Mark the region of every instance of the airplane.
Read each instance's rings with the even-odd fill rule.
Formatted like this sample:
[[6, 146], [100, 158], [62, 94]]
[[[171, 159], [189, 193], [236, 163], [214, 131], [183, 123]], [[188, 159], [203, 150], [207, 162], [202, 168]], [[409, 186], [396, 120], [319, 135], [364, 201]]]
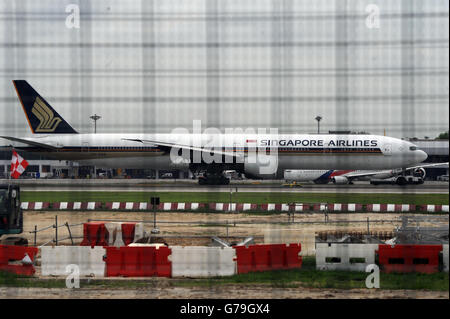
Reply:
[[[353, 181], [357, 180], [364, 181], [373, 181], [375, 185], [378, 180], [385, 180], [389, 179], [390, 182], [403, 186], [412, 183], [422, 183], [426, 175], [425, 168], [439, 166], [450, 165], [447, 161], [446, 163], [433, 163], [414, 166], [403, 169], [400, 168], [387, 170], [295, 170], [289, 169], [284, 171], [284, 179], [289, 182], [312, 182], [316, 184], [327, 184], [331, 182], [334, 184], [353, 184]], [[412, 176], [404, 176], [407, 171], [412, 171]]]
[[44, 157], [78, 162], [82, 165], [91, 165], [104, 168], [119, 168], [188, 169], [195, 173], [203, 171], [203, 178], [198, 181], [202, 184], [229, 184], [229, 179], [222, 173], [227, 170], [235, 170], [248, 178], [261, 179], [282, 178], [284, 169], [325, 169], [332, 167], [339, 169], [389, 169], [414, 165], [427, 159], [427, 154], [410, 142], [395, 138], [375, 135], [329, 134], [276, 134], [250, 130], [237, 130], [233, 133], [185, 133], [153, 134], [79, 133], [62, 118], [42, 96], [37, 93], [26, 80], [12, 80], [33, 136], [26, 137], [0, 136], [2, 138], [18, 144], [12, 145], [15, 149], [40, 154]]

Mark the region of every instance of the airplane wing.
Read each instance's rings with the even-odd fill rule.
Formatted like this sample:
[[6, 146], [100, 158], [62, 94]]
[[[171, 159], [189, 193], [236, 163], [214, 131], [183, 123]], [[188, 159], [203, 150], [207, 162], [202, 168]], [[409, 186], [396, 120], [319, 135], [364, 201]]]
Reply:
[[219, 154], [220, 155], [232, 157], [236, 158], [241, 157], [243, 157], [243, 153], [239, 153], [227, 152], [215, 149], [203, 147], [198, 147], [194, 146], [175, 143], [166, 142], [150, 140], [136, 139], [128, 139], [124, 138], [121, 140], [126, 140], [130, 141], [139, 142], [143, 144], [169, 148], [176, 148], [199, 152]]
[[38, 147], [55, 150], [56, 150], [59, 148], [52, 145], [38, 142], [28, 140], [14, 137], [6, 136], [0, 136], [0, 138], [3, 138], [8, 140], [25, 144]]
[[[344, 175], [345, 177], [349, 179], [353, 179], [361, 177], [367, 177], [380, 174], [387, 173], [392, 173], [393, 175], [402, 173], [402, 169], [400, 167], [399, 169], [389, 170], [383, 170], [375, 171], [360, 173], [349, 173]], [[432, 163], [410, 167], [405, 168], [405, 171], [411, 170], [419, 168], [425, 168], [439, 166], [445, 165], [449, 166], [449, 162], [446, 162], [442, 163]]]
[[409, 167], [405, 169], [408, 170], [419, 168], [424, 168], [438, 166], [449, 165], [449, 162], [446, 162], [442, 163], [433, 163], [421, 165], [413, 166], [415, 167]]

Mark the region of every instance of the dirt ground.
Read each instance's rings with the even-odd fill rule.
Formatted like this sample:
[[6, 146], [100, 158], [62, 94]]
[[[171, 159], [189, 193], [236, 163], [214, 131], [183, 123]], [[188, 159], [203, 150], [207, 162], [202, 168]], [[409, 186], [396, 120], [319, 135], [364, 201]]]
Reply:
[[134, 289], [133, 290], [120, 288], [112, 290], [108, 289], [95, 289], [37, 288], [4, 288], [0, 287], [0, 297], [4, 299], [12, 299], [16, 298], [31, 299], [39, 298], [52, 299], [164, 299], [208, 299], [212, 298], [219, 299], [449, 299], [449, 292], [433, 291], [403, 290], [357, 289], [344, 290], [338, 289], [292, 288], [277, 288], [260, 285], [228, 285], [217, 287], [194, 287], [190, 288], [182, 287], [154, 287]]
[[[396, 226], [401, 226], [400, 214], [361, 213], [341, 214], [330, 214], [326, 224], [324, 214], [301, 214], [295, 215], [295, 224], [285, 224], [288, 220], [287, 214], [269, 215], [254, 215], [238, 213], [182, 213], [158, 212], [156, 221], [160, 232], [159, 237], [163, 237], [169, 245], [204, 245], [210, 242], [210, 238], [172, 238], [176, 236], [217, 236], [223, 238], [238, 236], [239, 237], [254, 236], [257, 243], [263, 241], [264, 229], [271, 229], [293, 228], [316, 232], [331, 231], [342, 231], [367, 232], [367, 218], [369, 218], [370, 231], [387, 231], [392, 232]], [[34, 230], [36, 225], [40, 229], [54, 224], [56, 214], [58, 218], [58, 225], [67, 224], [79, 224], [93, 219], [97, 220], [149, 222], [144, 224], [145, 231], [149, 234], [153, 226], [153, 213], [143, 212], [129, 212], [73, 211], [69, 212], [35, 211], [25, 211], [24, 216], [24, 232], [20, 235], [27, 238], [30, 244], [34, 244], [34, 234], [29, 232]], [[37, 234], [37, 245], [41, 245], [55, 238], [55, 228], [50, 228]], [[82, 237], [84, 227], [80, 225], [69, 227], [73, 237]], [[70, 236], [67, 227], [58, 227], [58, 239]], [[71, 244], [70, 240], [66, 240], [59, 244], [67, 245]], [[76, 238], [73, 243], [80, 244], [81, 238]], [[443, 222], [448, 222], [448, 217], [442, 216]], [[228, 223], [228, 227], [218, 224]]]

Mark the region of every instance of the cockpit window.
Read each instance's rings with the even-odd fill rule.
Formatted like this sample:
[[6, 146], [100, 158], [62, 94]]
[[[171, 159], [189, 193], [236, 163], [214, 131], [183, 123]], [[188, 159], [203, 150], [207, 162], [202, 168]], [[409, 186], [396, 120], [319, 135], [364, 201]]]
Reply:
[[411, 146], [410, 145], [409, 150], [414, 151], [418, 149], [417, 146]]

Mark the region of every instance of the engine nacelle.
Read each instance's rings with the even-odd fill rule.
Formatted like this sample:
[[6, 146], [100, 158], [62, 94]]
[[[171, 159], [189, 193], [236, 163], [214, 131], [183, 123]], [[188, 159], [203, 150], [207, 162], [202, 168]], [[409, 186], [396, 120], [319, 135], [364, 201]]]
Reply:
[[418, 177], [422, 177], [420, 178], [424, 179], [426, 175], [426, 172], [424, 168], [421, 167], [419, 168], [414, 169], [413, 174], [413, 176]]
[[277, 156], [258, 154], [252, 157], [246, 157], [244, 164], [244, 173], [247, 178], [262, 179], [275, 179], [278, 175], [278, 160]]
[[348, 178], [347, 178], [343, 176], [336, 176], [332, 178], [332, 182], [335, 184], [349, 184], [349, 182]]

